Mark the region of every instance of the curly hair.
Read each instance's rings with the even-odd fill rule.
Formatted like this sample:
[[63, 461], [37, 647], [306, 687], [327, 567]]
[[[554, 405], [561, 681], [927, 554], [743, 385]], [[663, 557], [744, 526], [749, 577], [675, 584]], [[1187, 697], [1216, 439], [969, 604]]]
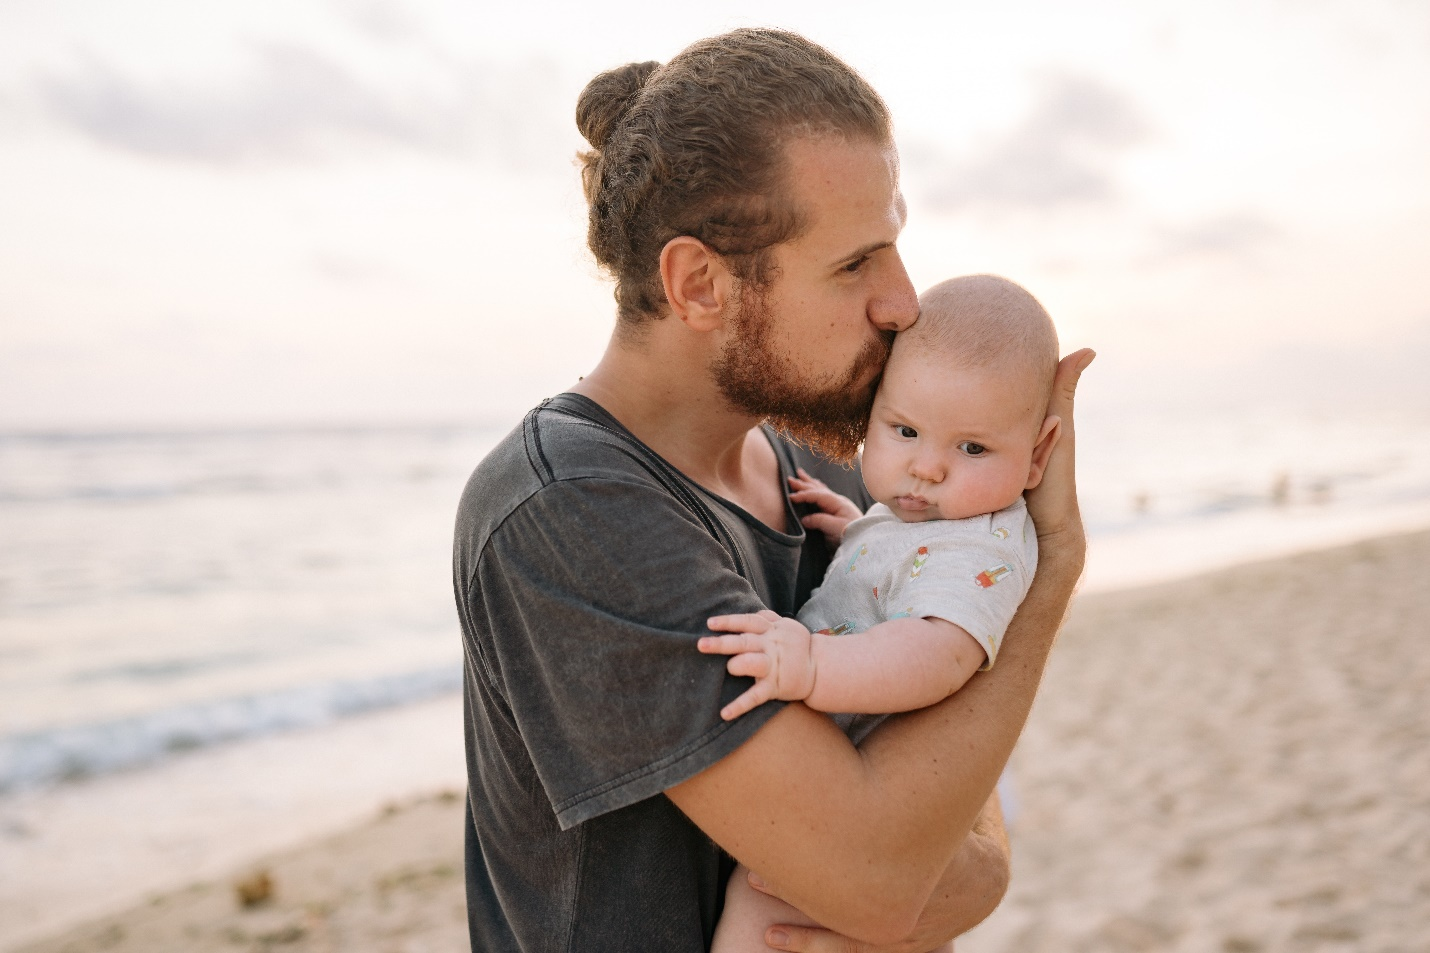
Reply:
[[576, 109], [577, 126], [593, 148], [581, 154], [583, 185], [589, 208], [588, 244], [597, 261], [615, 280], [619, 321], [632, 326], [661, 316], [667, 304], [659, 270], [660, 251], [675, 236], [694, 236], [727, 260], [735, 276], [757, 288], [770, 279], [768, 248], [799, 236], [805, 223], [790, 196], [782, 145], [792, 137], [830, 135], [885, 144], [893, 140], [888, 107], [867, 82], [827, 50], [794, 33], [771, 29], [741, 29], [694, 43], [663, 66], [655, 62], [632, 63], [598, 74], [582, 91]]

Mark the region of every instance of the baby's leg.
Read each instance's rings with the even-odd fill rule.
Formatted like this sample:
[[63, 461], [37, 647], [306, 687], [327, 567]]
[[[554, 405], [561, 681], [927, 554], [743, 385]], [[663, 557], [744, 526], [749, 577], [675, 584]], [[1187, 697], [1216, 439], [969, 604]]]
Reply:
[[748, 868], [739, 864], [728, 882], [724, 909], [715, 932], [711, 953], [769, 953], [773, 949], [765, 943], [764, 936], [769, 927], [777, 923], [808, 926], [818, 926], [815, 922], [787, 903], [751, 888], [747, 880]]

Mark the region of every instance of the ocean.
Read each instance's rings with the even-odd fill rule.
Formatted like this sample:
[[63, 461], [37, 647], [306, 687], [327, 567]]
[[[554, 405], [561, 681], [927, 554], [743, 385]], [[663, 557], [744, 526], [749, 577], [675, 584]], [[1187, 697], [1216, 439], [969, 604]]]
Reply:
[[[497, 425], [0, 434], [0, 950], [187, 883], [223, 876], [254, 858], [359, 822], [389, 802], [463, 785], [459, 635], [450, 587], [450, 536], [456, 501], [474, 463], [516, 422]], [[1083, 402], [1079, 412], [1078, 475], [1091, 546], [1083, 590], [1120, 588], [1206, 569], [1430, 524], [1430, 420], [1358, 415], [1301, 418], [1252, 408], [1222, 414]]]
[[[450, 533], [455, 504], [471, 467], [511, 424], [497, 426], [229, 430], [128, 433], [41, 433], [0, 435], [0, 795], [150, 765], [208, 746], [315, 726], [458, 692], [461, 650], [450, 588]], [[1293, 419], [1283, 414], [1169, 419], [1166, 413], [1098, 412], [1079, 422], [1079, 474], [1084, 513], [1094, 551], [1091, 585], [1105, 589], [1144, 580], [1161, 564], [1176, 572], [1382, 531], [1430, 504], [1430, 425], [1358, 419]], [[1098, 552], [1121, 554], [1099, 566]]]
[[43, 786], [149, 764], [209, 745], [306, 727], [459, 690], [460, 653], [450, 587], [450, 528], [463, 480], [501, 431], [482, 426], [91, 434], [13, 434], [0, 437], [0, 792]]

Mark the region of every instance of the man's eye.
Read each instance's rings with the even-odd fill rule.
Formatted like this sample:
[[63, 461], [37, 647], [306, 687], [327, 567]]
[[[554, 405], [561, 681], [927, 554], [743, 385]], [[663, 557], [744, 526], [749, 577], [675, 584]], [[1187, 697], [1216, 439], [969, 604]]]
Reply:
[[843, 269], [844, 271], [852, 273], [858, 272], [868, 260], [867, 256], [863, 256], [845, 265]]
[[917, 437], [917, 431], [912, 427], [905, 425], [897, 425], [895, 429], [899, 436], [908, 439], [912, 439]]
[[965, 441], [959, 445], [960, 451], [970, 456], [978, 456], [983, 454], [987, 451], [985, 447], [977, 443]]

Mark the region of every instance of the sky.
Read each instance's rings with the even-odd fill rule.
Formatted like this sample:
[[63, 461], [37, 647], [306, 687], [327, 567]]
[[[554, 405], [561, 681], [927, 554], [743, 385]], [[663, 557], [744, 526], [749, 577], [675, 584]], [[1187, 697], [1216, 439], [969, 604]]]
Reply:
[[585, 248], [573, 115], [576, 96], [593, 73], [629, 60], [667, 59], [697, 37], [752, 23], [792, 28], [826, 45], [863, 73], [891, 104], [911, 216], [899, 247], [919, 288], [957, 274], [994, 271], [1023, 283], [1050, 308], [1066, 348], [1097, 347], [1095, 399], [1118, 403], [1430, 411], [1430, 192], [1430, 8], [1415, 2], [1093, 2], [678, 5], [634, 2], [513, 4], [320, 0], [226, 4], [188, 0], [7, 0], [0, 4], [0, 430], [503, 421], [571, 383], [598, 360], [613, 323], [612, 293]]

